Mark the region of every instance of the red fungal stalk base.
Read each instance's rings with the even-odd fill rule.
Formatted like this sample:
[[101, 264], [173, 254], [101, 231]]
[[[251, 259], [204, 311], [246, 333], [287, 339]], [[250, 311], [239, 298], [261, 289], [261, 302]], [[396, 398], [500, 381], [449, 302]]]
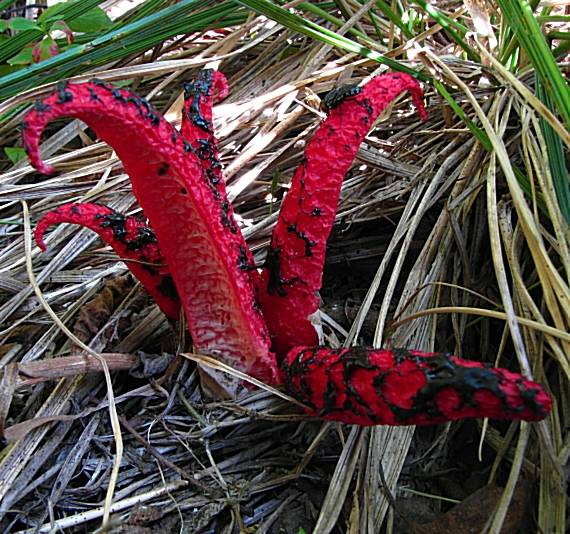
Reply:
[[459, 419], [484, 417], [536, 421], [543, 419], [551, 409], [551, 399], [541, 386], [517, 374], [498, 368], [489, 368], [479, 363], [448, 355], [415, 351], [360, 348], [332, 350], [324, 347], [297, 347], [288, 354], [283, 366], [286, 391], [309, 408], [308, 413], [324, 419], [366, 426], [373, 425], [431, 425]]
[[176, 288], [169, 272], [153, 231], [148, 227], [144, 221], [136, 217], [127, 217], [104, 205], [93, 203], [71, 204], [63, 205], [45, 215], [39, 222], [35, 230], [35, 238], [38, 245], [44, 252], [46, 248], [43, 239], [45, 232], [50, 226], [61, 223], [72, 223], [86, 227], [96, 232], [104, 242], [108, 244], [127, 265], [133, 274], [144, 286], [167, 317], [173, 320], [179, 320], [181, 307]]

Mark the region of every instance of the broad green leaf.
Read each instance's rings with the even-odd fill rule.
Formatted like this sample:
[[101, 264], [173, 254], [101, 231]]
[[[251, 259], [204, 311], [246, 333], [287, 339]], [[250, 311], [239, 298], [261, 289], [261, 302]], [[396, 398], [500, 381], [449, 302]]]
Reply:
[[26, 158], [26, 153], [24, 149], [20, 147], [5, 147], [4, 150], [5, 153], [14, 165], [15, 164], [22, 160]]
[[18, 54], [8, 60], [7, 63], [12, 66], [17, 65], [28, 65], [33, 62], [32, 55], [33, 46], [27, 46], [21, 50]]
[[8, 20], [8, 27], [13, 30], [19, 31], [32, 30], [40, 30], [41, 28], [34, 21], [21, 17], [15, 17]]
[[51, 6], [42, 13], [38, 18], [38, 22], [43, 23], [53, 22], [54, 20], [58, 20], [62, 18], [61, 13], [72, 4], [76, 3], [78, 0], [69, 0], [65, 2], [60, 2], [56, 4]]
[[71, 30], [76, 32], [93, 33], [101, 31], [110, 28], [113, 24], [113, 23], [106, 13], [100, 8], [97, 7], [67, 23]]
[[45, 60], [58, 54], [59, 52], [59, 48], [55, 40], [48, 36], [47, 35], [40, 43], [36, 44], [33, 48], [32, 56], [35, 63]]

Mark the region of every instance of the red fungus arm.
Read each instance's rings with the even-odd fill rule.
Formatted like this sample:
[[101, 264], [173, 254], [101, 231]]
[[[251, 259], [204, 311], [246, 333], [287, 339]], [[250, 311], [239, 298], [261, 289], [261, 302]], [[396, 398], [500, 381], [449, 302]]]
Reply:
[[[228, 82], [224, 74], [212, 69], [204, 69], [199, 71], [195, 80], [184, 84], [184, 106], [182, 115], [181, 130], [183, 137], [189, 141], [201, 163], [208, 180], [208, 184], [214, 196], [218, 198], [226, 197], [226, 191], [222, 165], [219, 158], [218, 143], [214, 133], [214, 128], [212, 120], [212, 113], [214, 100], [219, 101], [227, 97], [229, 90]], [[254, 285], [258, 284], [259, 275], [255, 267], [255, 263], [249, 247], [244, 247], [242, 260], [240, 268], [247, 271]]]
[[207, 163], [212, 163], [215, 170], [221, 169], [217, 148], [217, 141], [214, 135], [214, 129], [212, 119], [212, 111], [214, 99], [219, 102], [228, 96], [229, 90], [227, 79], [221, 72], [210, 69], [202, 69], [193, 82], [184, 83], [184, 106], [182, 115], [181, 132], [184, 137], [189, 140], [198, 154], [203, 140], [208, 143], [207, 150], [202, 159]]
[[551, 409], [552, 402], [549, 396], [539, 384], [504, 369], [486, 367], [480, 363], [461, 359], [454, 356], [416, 351], [357, 348], [333, 350], [321, 347], [297, 347], [288, 354], [283, 364], [286, 391], [309, 408], [308, 413], [325, 419], [360, 425], [431, 425], [459, 419], [484, 417], [536, 421], [543, 419]]
[[422, 119], [427, 116], [421, 100], [422, 92], [417, 81], [407, 74], [391, 73], [376, 77], [362, 87], [342, 88], [331, 93], [325, 100], [330, 112], [306, 148], [304, 160], [297, 169], [292, 181], [291, 188], [284, 200], [273, 236], [258, 292], [260, 303], [272, 337], [274, 350], [282, 357], [295, 345], [316, 345], [317, 338], [309, 317], [318, 309], [319, 301], [317, 293], [321, 285], [326, 245], [335, 217], [342, 181], [357, 153], [359, 146], [375, 120], [391, 101], [404, 91], [409, 91]]
[[208, 180], [209, 185], [214, 195], [225, 195], [225, 188], [222, 171], [212, 119], [212, 108], [215, 95], [219, 101], [226, 97], [229, 91], [226, 77], [221, 73], [212, 69], [200, 70], [197, 77], [193, 82], [184, 84], [184, 106], [182, 114], [181, 131], [183, 137], [189, 141], [196, 155], [200, 159]]
[[35, 238], [38, 245], [42, 250], [47, 250], [42, 237], [50, 226], [61, 223], [72, 223], [84, 226], [96, 232], [125, 262], [133, 274], [142, 284], [165, 314], [172, 320], [178, 320], [180, 313], [180, 301], [173, 281], [159, 248], [154, 232], [140, 218], [131, 216], [127, 217], [104, 205], [93, 203], [69, 203], [61, 206], [43, 216], [35, 230]]
[[192, 146], [147, 101], [124, 89], [118, 89], [99, 81], [81, 84], [61, 84], [56, 93], [37, 103], [23, 120], [24, 145], [32, 163], [39, 171], [48, 174], [54, 171], [41, 161], [38, 148], [40, 136], [47, 123], [61, 116], [74, 116], [84, 121], [116, 151], [132, 181], [133, 190], [154, 230], [179, 294], [196, 349], [217, 355], [241, 370], [271, 382], [276, 381], [277, 373], [273, 356], [270, 352], [268, 334], [262, 316], [257, 307], [252, 285], [244, 264], [246, 245], [234, 219], [232, 207], [224, 194], [214, 195], [207, 176]]

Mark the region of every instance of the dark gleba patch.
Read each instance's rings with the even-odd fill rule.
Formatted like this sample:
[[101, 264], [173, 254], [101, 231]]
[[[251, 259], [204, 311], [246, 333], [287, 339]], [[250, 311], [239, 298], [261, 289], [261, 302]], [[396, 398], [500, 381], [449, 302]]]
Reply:
[[126, 238], [127, 234], [126, 225], [126, 220], [125, 216], [117, 212], [113, 212], [109, 214], [97, 214], [94, 218], [101, 220], [100, 225], [101, 228], [110, 228], [112, 231], [115, 238], [126, 245], [128, 245]]
[[94, 101], [101, 102], [101, 100], [96, 92], [92, 87], [88, 87], [88, 91], [90, 95], [90, 99]]
[[203, 116], [200, 107], [201, 101], [204, 96], [210, 97], [214, 76], [214, 69], [205, 69], [199, 72], [198, 76], [194, 82], [184, 84], [184, 96], [186, 100], [190, 100], [190, 104], [187, 112], [187, 116], [194, 125], [208, 133], [213, 133], [212, 123]]
[[136, 230], [136, 235], [131, 239], [127, 238], [128, 233], [126, 225], [128, 219], [123, 215], [114, 211], [108, 214], [98, 214], [94, 217], [100, 221], [99, 226], [102, 228], [111, 228], [114, 238], [125, 245], [128, 250], [133, 251], [142, 251], [146, 245], [157, 243], [157, 239], [155, 233], [150, 227], [143, 225], [139, 226]]
[[247, 250], [244, 246], [240, 245], [239, 247], [238, 260], [238, 267], [240, 270], [247, 271], [254, 270], [256, 269], [255, 265], [251, 264], [248, 257]]
[[211, 166], [216, 166], [217, 160], [216, 161], [215, 148], [214, 143], [209, 139], [196, 139], [195, 141], [196, 151], [196, 155], [202, 160], [210, 161], [209, 162]]
[[341, 104], [348, 98], [353, 97], [357, 95], [362, 91], [361, 87], [354, 85], [345, 85], [334, 89], [326, 94], [322, 101], [322, 104], [325, 110], [326, 111], [330, 111], [337, 107]]
[[228, 229], [233, 233], [237, 233], [238, 229], [236, 222], [231, 213], [231, 206], [228, 200], [224, 200], [220, 205], [221, 211], [221, 221], [223, 226]]
[[318, 243], [315, 241], [311, 241], [308, 237], [304, 232], [298, 230], [296, 224], [289, 224], [287, 227], [287, 232], [292, 233], [304, 242], [305, 246], [305, 256], [308, 257], [312, 256], [312, 248]]
[[43, 113], [49, 111], [51, 108], [51, 106], [40, 100], [37, 100], [34, 104], [32, 109], [38, 113]]
[[127, 242], [127, 248], [134, 251], [139, 250], [150, 244], [157, 243], [157, 239], [155, 233], [147, 226], [140, 226], [137, 230], [137, 234], [135, 238]]
[[437, 405], [437, 396], [441, 391], [452, 389], [458, 393], [460, 401], [457, 409], [459, 410], [464, 407], [476, 407], [478, 403], [474, 397], [475, 393], [484, 390], [491, 392], [494, 396], [500, 400], [505, 412], [512, 412], [513, 408], [508, 405], [506, 396], [500, 387], [500, 382], [497, 373], [489, 369], [474, 367], [465, 367], [458, 365], [446, 354], [440, 354], [433, 356], [426, 356], [414, 355], [403, 349], [398, 349], [397, 364], [403, 363], [404, 359], [412, 360], [416, 365], [421, 366], [426, 379], [426, 384], [416, 392], [412, 400], [412, 407], [407, 409], [388, 403], [397, 420], [403, 422], [418, 415], [426, 414], [434, 418], [443, 416]]
[[[316, 362], [316, 355], [321, 347], [313, 347], [304, 350], [296, 356], [294, 360], [287, 363], [283, 363], [283, 368], [286, 387], [288, 391], [298, 391], [300, 400], [311, 408], [316, 409], [315, 401], [315, 394], [310, 380], [312, 367]], [[327, 400], [332, 406], [337, 398], [333, 398], [336, 394], [336, 389], [329, 388], [328, 382], [324, 402], [326, 406]], [[334, 384], [330, 384], [334, 387]]]
[[172, 278], [170, 275], [164, 275], [161, 280], [157, 287], [161, 294], [168, 298], [172, 300], [178, 300], [178, 295], [176, 287]]
[[64, 104], [73, 101], [73, 94], [67, 90], [68, 83], [65, 79], [65, 81], [59, 82], [56, 87], [56, 92], [58, 99], [58, 104]]
[[[158, 126], [160, 123], [160, 116], [154, 107], [144, 98], [134, 94], [127, 90], [121, 89], [97, 79], [93, 79], [92, 82], [95, 86], [111, 94], [115, 101], [122, 105], [134, 105], [141, 117], [150, 122], [152, 126]], [[91, 99], [99, 99], [96, 91], [91, 88], [89, 90]]]
[[287, 297], [286, 286], [290, 286], [299, 281], [297, 277], [287, 280], [281, 276], [281, 260], [280, 256], [281, 252], [281, 247], [272, 248], [271, 246], [268, 250], [265, 262], [263, 268], [266, 269], [269, 274], [267, 292], [271, 295], [277, 295], [281, 297]]

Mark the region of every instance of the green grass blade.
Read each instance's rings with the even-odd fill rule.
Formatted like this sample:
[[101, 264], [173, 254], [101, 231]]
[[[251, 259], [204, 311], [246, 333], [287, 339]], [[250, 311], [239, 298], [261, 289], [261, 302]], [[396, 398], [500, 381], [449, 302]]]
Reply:
[[4, 10], [8, 8], [12, 5], [16, 3], [16, 0], [0, 0], [0, 10]]
[[[565, 161], [564, 152], [562, 141], [549, 124], [541, 117], [540, 122], [547, 149], [549, 163], [557, 199], [562, 214], [567, 223], [570, 224], [570, 189], [568, 179], [568, 173]], [[545, 89], [541, 81], [536, 76], [536, 92], [539, 99], [553, 112], [553, 108], [552, 101]]]
[[288, 11], [268, 0], [239, 0], [239, 3], [259, 13], [264, 15], [295, 32], [301, 33], [317, 40], [337, 47], [348, 52], [356, 53], [370, 59], [386, 65], [395, 70], [407, 73], [421, 80], [425, 81], [430, 78], [426, 75], [399, 62], [367, 48], [346, 37], [338, 35], [334, 32], [318, 25], [313, 22]]
[[403, 35], [408, 39], [414, 39], [414, 34], [409, 29], [403, 22], [401, 17], [399, 13], [395, 13], [387, 3], [383, 0], [377, 0], [376, 4], [378, 8], [388, 20], [389, 20], [402, 31]]
[[[234, 1], [220, 2], [197, 0], [184, 0], [149, 16], [107, 33], [86, 44], [75, 46], [60, 54], [44, 61], [0, 78], [0, 98], [5, 98], [41, 84], [61, 79], [125, 57], [131, 54], [146, 50], [159, 43], [176, 35], [204, 30], [211, 27], [228, 26], [245, 19], [245, 12], [241, 18], [236, 14], [236, 5]], [[212, 4], [216, 5], [208, 9], [203, 8]]]
[[570, 129], [570, 91], [566, 82], [560, 71], [549, 45], [545, 38], [529, 3], [525, 0], [497, 0], [505, 19], [512, 28], [520, 45], [530, 60], [544, 86], [546, 92], [552, 100], [555, 108], [563, 118], [566, 128]]
[[480, 62], [480, 57], [464, 40], [461, 34], [465, 35], [467, 28], [461, 25], [446, 15], [424, 0], [414, 0], [414, 3], [418, 4], [423, 10], [441, 26], [454, 41], [457, 44], [464, 50], [469, 59], [476, 62]]
[[[303, 11], [312, 13], [318, 17], [323, 19], [335, 25], [336, 26], [341, 27], [345, 22], [345, 21], [334, 16], [317, 6], [308, 2], [303, 2], [298, 4], [297, 8]], [[361, 31], [356, 28], [350, 28], [347, 33], [366, 40], [371, 40], [365, 33]]]

